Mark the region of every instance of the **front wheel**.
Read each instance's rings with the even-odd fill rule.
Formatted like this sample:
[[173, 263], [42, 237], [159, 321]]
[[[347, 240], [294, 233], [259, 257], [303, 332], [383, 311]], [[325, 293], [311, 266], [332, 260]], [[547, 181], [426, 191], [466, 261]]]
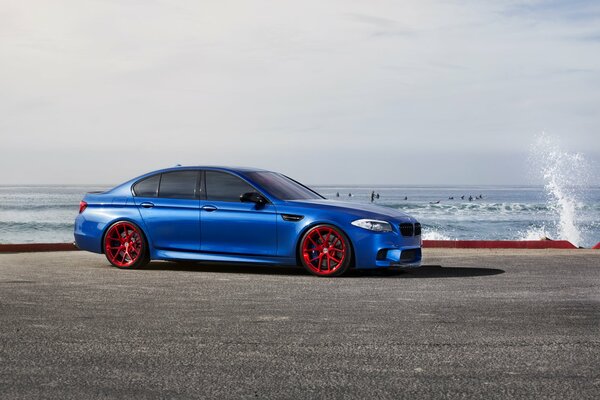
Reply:
[[113, 266], [120, 268], [140, 268], [146, 265], [149, 261], [149, 255], [144, 236], [140, 228], [131, 222], [123, 221], [119, 221], [109, 227], [104, 238], [104, 252], [107, 259]]
[[332, 225], [323, 224], [315, 226], [307, 231], [302, 238], [300, 248], [300, 257], [303, 267], [315, 275], [323, 277], [328, 276], [340, 276], [348, 270], [351, 260], [351, 249], [349, 241], [344, 233]]

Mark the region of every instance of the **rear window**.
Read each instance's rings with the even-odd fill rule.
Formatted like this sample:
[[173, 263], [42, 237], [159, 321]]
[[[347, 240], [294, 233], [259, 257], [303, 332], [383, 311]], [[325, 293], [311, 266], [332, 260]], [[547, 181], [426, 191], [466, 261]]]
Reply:
[[179, 171], [173, 172], [163, 173], [160, 182], [159, 197], [163, 198], [196, 199], [196, 189], [198, 177], [198, 171]]
[[135, 184], [133, 188], [134, 195], [140, 197], [157, 197], [158, 193], [158, 189], [160, 178], [160, 174], [158, 174], [144, 179]]

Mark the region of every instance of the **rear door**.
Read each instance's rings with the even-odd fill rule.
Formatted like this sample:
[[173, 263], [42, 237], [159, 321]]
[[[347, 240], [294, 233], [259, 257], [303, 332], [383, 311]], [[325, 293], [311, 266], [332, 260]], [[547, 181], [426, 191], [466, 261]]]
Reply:
[[159, 249], [183, 251], [200, 251], [200, 199], [202, 187], [200, 180], [200, 173], [197, 169], [167, 172], [153, 176], [139, 182], [134, 186], [135, 202], [145, 223], [149, 238], [154, 247]]
[[205, 187], [205, 200], [201, 200], [201, 252], [248, 255], [276, 256], [277, 250], [276, 211], [274, 205], [270, 203], [260, 206], [254, 203], [241, 202], [240, 197], [243, 193], [257, 191], [254, 187], [239, 177], [228, 172], [207, 170], [204, 177]]

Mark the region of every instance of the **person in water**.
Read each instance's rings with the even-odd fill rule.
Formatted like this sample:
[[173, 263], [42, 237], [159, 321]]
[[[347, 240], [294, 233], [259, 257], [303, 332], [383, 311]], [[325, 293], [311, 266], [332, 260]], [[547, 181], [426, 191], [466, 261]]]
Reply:
[[371, 202], [374, 202], [375, 197], [375, 193], [376, 192], [372, 191], [371, 196]]

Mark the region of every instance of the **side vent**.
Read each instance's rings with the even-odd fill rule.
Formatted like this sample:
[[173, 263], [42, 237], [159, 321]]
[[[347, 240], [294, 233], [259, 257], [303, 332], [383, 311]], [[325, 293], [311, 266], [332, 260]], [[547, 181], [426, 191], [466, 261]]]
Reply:
[[286, 214], [282, 214], [282, 218], [284, 221], [297, 222], [303, 219], [305, 217], [301, 215]]
[[387, 256], [387, 249], [379, 249], [376, 255], [376, 260], [385, 260]]

